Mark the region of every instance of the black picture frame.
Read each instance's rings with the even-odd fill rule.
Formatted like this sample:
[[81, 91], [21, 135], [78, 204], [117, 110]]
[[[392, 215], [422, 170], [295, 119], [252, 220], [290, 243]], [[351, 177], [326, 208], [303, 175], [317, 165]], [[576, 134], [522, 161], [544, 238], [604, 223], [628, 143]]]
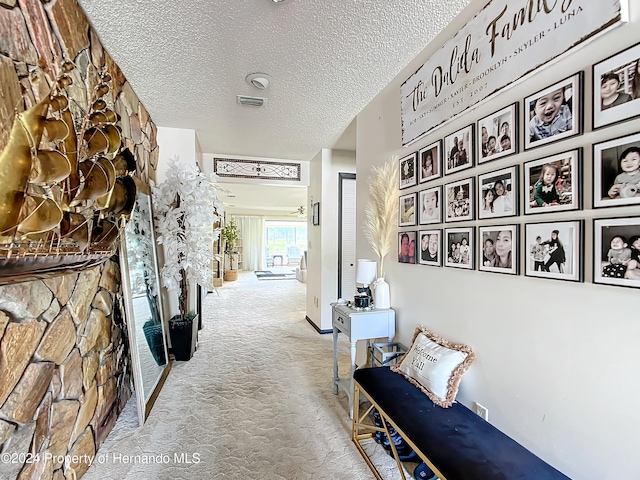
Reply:
[[[593, 247], [593, 283], [602, 284], [636, 288], [640, 288], [640, 268], [636, 265], [640, 264], [638, 253], [640, 249], [640, 217], [593, 219], [593, 232], [594, 236]], [[622, 276], [617, 276], [621, 273], [619, 266], [615, 266], [613, 257], [609, 258], [609, 251], [612, 246], [613, 236], [623, 235], [627, 248], [632, 249], [631, 259], [635, 260], [635, 264], [628, 262]]]
[[[501, 225], [483, 226], [479, 227], [478, 236], [478, 258], [480, 259], [478, 269], [482, 271], [515, 275], [519, 274], [519, 224], [509, 224], [507, 225]], [[489, 244], [493, 247], [494, 253], [493, 258], [490, 257], [489, 250]]]
[[[544, 157], [524, 163], [523, 168], [524, 172], [522, 186], [525, 196], [524, 215], [546, 213], [555, 213], [565, 211], [578, 210], [582, 208], [582, 147]], [[544, 176], [555, 172], [555, 178], [551, 183], [545, 184]]]
[[[592, 99], [593, 103], [592, 116], [593, 129], [597, 129], [631, 119], [640, 116], [640, 42], [609, 57], [598, 62], [592, 66]], [[614, 90], [618, 96], [606, 107], [603, 95], [603, 85], [607, 82], [607, 87], [611, 87], [610, 81], [612, 76], [618, 76], [618, 87]]]
[[478, 176], [477, 196], [478, 216], [480, 220], [492, 218], [518, 216], [518, 166], [513, 166], [486, 173]]
[[475, 211], [474, 208], [474, 177], [470, 177], [465, 179], [449, 183], [444, 185], [443, 199], [445, 221], [450, 222], [473, 220]]
[[400, 195], [398, 202], [398, 226], [412, 226], [416, 225], [417, 195], [416, 193], [409, 193], [411, 194]]
[[[566, 221], [529, 223], [525, 224], [525, 236], [523, 256], [525, 257], [525, 276], [579, 282], [584, 281], [584, 220], [579, 220]], [[560, 261], [564, 256], [564, 262]]]
[[445, 175], [447, 175], [473, 167], [474, 163], [475, 150], [474, 145], [474, 125], [471, 124], [445, 137], [444, 142], [444, 149], [443, 162]]
[[[416, 254], [418, 250], [416, 239], [416, 231], [403, 231], [398, 233], [398, 263], [415, 264], [416, 262]], [[405, 235], [407, 239], [406, 253], [402, 251], [404, 247], [403, 243]], [[413, 255], [411, 255], [411, 248], [413, 248]], [[410, 246], [413, 242], [413, 247]]]
[[[475, 234], [475, 227], [446, 228], [444, 235], [444, 244], [443, 255], [445, 267], [459, 268], [473, 270], [475, 266], [475, 250], [474, 246]], [[468, 243], [468, 247], [461, 251], [464, 245], [466, 239]]]
[[442, 267], [442, 229], [435, 229], [433, 230], [420, 230], [418, 233], [418, 240], [417, 245], [421, 246], [419, 250], [420, 254], [417, 259], [419, 264], [431, 266]]
[[321, 224], [320, 223], [320, 202], [316, 202], [312, 204], [312, 225], [316, 226]]
[[417, 151], [411, 154], [403, 157], [398, 160], [399, 164], [399, 189], [402, 190], [417, 185], [417, 167], [416, 163], [417, 155]]
[[[594, 208], [619, 206], [640, 204], [640, 133], [638, 133], [593, 144], [593, 204]], [[623, 166], [623, 157], [625, 165]]]
[[477, 143], [476, 153], [478, 165], [517, 153], [519, 145], [518, 138], [518, 127], [519, 123], [518, 108], [518, 103], [513, 103], [477, 121], [476, 127], [477, 137], [476, 145]]
[[420, 184], [442, 177], [442, 140], [439, 140], [423, 148], [418, 151], [418, 183]]
[[523, 112], [525, 119], [525, 132], [524, 150], [528, 150], [536, 147], [565, 139], [582, 133], [583, 125], [583, 81], [584, 73], [580, 71], [529, 96], [523, 100]]
[[418, 223], [422, 225], [442, 223], [442, 185], [423, 190], [418, 192]]

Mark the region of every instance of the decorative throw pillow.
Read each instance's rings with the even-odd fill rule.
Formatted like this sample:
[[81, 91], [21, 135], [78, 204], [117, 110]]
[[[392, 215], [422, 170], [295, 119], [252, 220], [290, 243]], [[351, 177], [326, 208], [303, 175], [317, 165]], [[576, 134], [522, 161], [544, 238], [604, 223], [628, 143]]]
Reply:
[[469, 346], [450, 342], [435, 335], [422, 325], [416, 328], [412, 345], [399, 363], [391, 368], [391, 370], [404, 376], [413, 384], [421, 390], [437, 405], [443, 407], [450, 407], [454, 402], [462, 376], [469, 367], [475, 358], [475, 353]]

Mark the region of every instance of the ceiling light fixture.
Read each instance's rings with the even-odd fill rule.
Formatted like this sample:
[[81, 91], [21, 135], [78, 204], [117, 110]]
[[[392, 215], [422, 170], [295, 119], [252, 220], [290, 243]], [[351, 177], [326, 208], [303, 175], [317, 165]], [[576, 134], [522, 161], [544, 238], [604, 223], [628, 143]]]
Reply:
[[273, 3], [277, 4], [281, 4], [286, 3], [291, 0], [272, 0]]
[[270, 78], [268, 74], [262, 73], [252, 73], [246, 76], [245, 80], [248, 84], [253, 86], [258, 89], [264, 90], [268, 87], [270, 83]]

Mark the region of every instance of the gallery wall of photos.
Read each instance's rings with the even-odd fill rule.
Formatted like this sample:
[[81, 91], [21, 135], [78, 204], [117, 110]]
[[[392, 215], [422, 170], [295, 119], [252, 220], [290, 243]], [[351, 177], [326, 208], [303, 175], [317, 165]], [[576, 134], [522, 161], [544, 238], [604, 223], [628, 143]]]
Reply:
[[[398, 261], [402, 263], [454, 268], [580, 282], [585, 278], [585, 251], [593, 252], [593, 283], [640, 288], [640, 215], [629, 213], [628, 207], [640, 205], [640, 132], [619, 136], [615, 127], [640, 115], [640, 44], [636, 44], [531, 94], [454, 132], [414, 152], [399, 159]], [[610, 135], [606, 141], [567, 148], [563, 140], [585, 134], [585, 103], [592, 105], [590, 123], [591, 131], [606, 129]], [[520, 154], [548, 144], [543, 156], [519, 161]], [[586, 189], [592, 189], [592, 205], [585, 206], [583, 200]], [[595, 218], [584, 220], [584, 209], [596, 211]], [[592, 236], [585, 236], [585, 221], [592, 222]], [[584, 92], [586, 75], [591, 79], [592, 91]], [[501, 168], [490, 169], [491, 161], [506, 159], [500, 162]], [[583, 183], [586, 168], [592, 181], [588, 184]], [[586, 148], [592, 156], [590, 162], [584, 162]], [[556, 220], [552, 217], [559, 212], [569, 212]], [[536, 221], [540, 213], [546, 221]]]

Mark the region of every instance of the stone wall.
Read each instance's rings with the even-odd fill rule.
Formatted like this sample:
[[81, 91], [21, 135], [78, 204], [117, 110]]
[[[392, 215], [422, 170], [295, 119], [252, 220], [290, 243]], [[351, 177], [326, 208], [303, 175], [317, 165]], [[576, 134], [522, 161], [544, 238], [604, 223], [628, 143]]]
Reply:
[[[65, 462], [64, 457], [93, 455], [109, 433], [131, 393], [132, 386], [126, 324], [124, 312], [118, 258], [114, 257], [100, 265], [78, 272], [0, 287], [0, 454], [0, 479], [79, 479], [89, 467], [86, 462]], [[108, 104], [118, 115], [123, 147], [133, 152], [136, 159], [136, 176], [145, 184], [154, 179], [158, 155], [155, 125], [117, 65], [104, 49], [76, 0], [0, 0], [0, 151], [6, 146], [16, 114], [30, 108], [47, 95], [66, 62], [73, 62], [73, 86], [67, 90], [76, 114], [88, 113], [96, 78], [108, 74], [111, 80]]]
[[0, 477], [24, 479], [79, 478], [89, 466], [87, 462], [65, 463], [65, 457], [93, 455], [110, 431], [131, 393], [131, 379], [122, 296], [120, 292], [120, 272], [116, 257], [102, 265], [78, 273], [54, 277], [45, 280], [0, 287], [0, 431], [0, 442], [3, 446]]

